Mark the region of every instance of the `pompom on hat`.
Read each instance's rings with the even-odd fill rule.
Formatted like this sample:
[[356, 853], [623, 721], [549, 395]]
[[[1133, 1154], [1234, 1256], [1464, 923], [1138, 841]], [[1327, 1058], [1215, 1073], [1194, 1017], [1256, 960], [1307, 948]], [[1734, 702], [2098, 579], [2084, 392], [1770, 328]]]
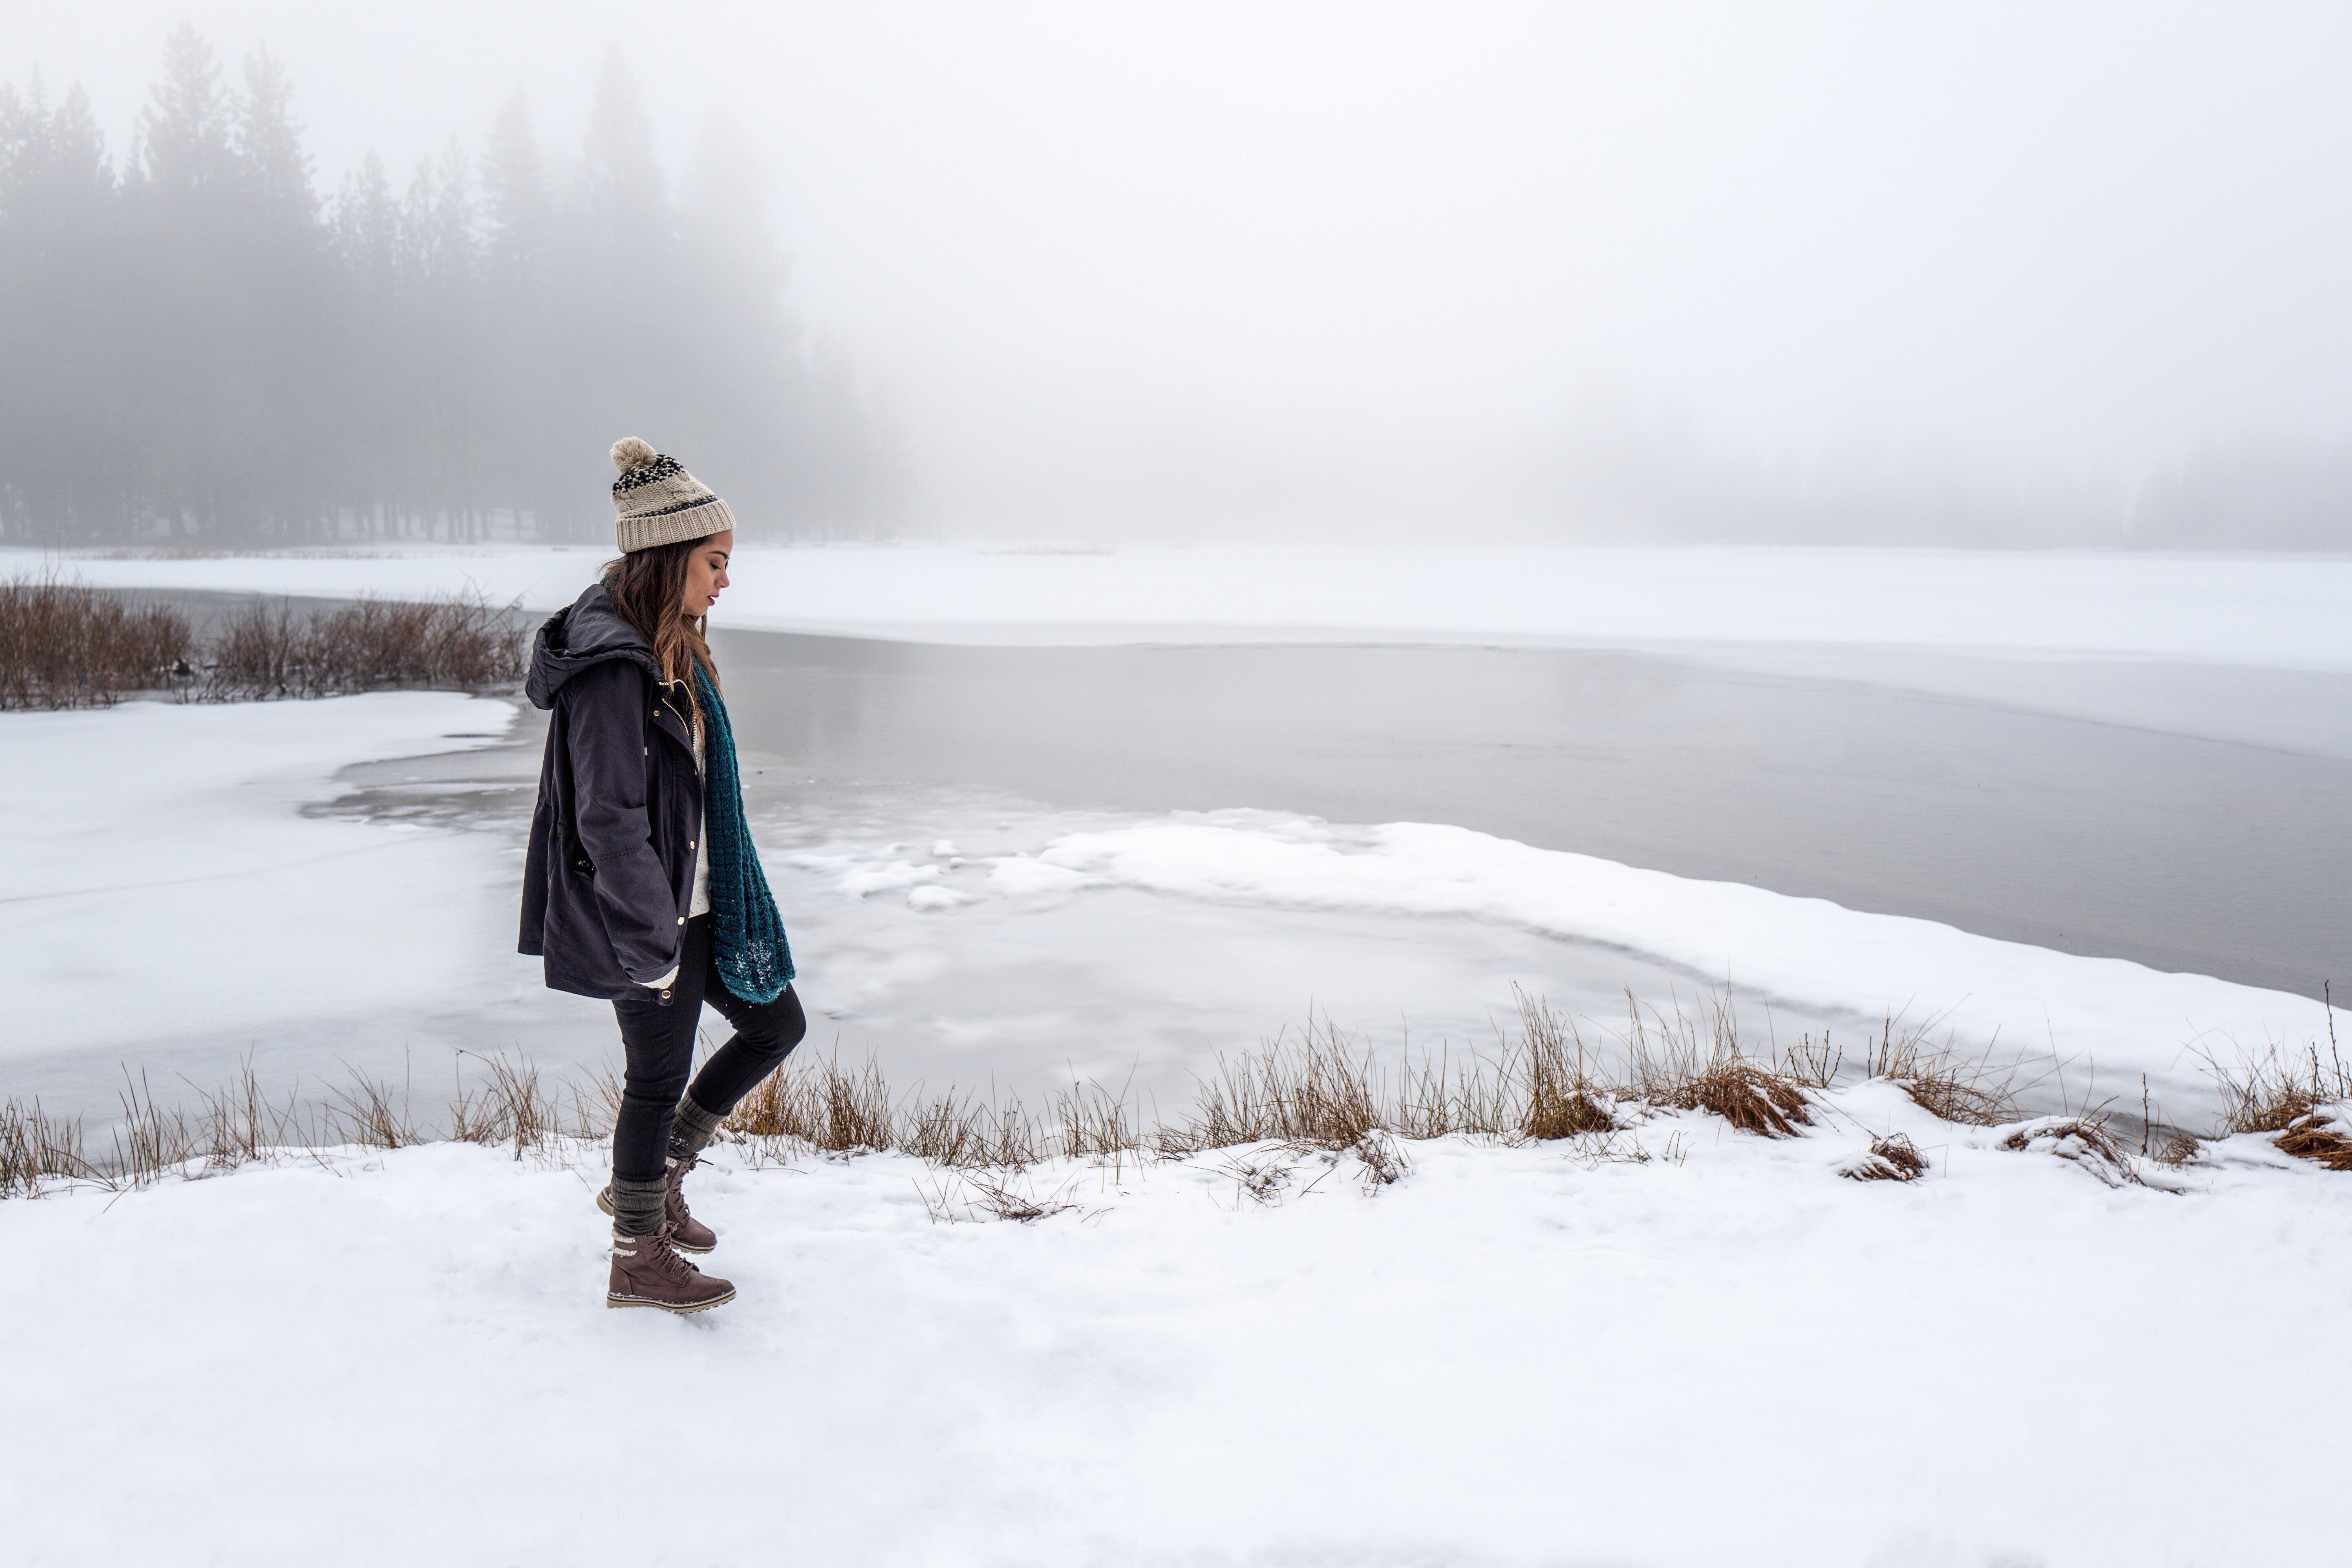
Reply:
[[656, 452], [647, 442], [631, 436], [611, 447], [611, 458], [621, 474], [612, 486], [618, 547], [623, 553], [702, 538], [734, 527], [734, 521], [725, 502], [684, 468], [674, 458]]

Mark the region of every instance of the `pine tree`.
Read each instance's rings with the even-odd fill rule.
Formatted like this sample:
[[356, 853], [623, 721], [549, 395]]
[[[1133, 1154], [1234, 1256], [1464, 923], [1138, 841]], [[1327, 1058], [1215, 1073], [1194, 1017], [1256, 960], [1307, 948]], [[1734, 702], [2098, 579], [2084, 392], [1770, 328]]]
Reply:
[[520, 94], [506, 106], [477, 166], [456, 142], [420, 166], [400, 195], [373, 153], [320, 203], [289, 73], [264, 47], [245, 58], [235, 90], [201, 35], [174, 28], [119, 174], [79, 89], [52, 108], [37, 78], [26, 92], [0, 85], [0, 297], [40, 305], [0, 313], [0, 363], [40, 372], [0, 377], [0, 537], [61, 542], [195, 533], [228, 543], [344, 536], [347, 515], [362, 531], [480, 537], [490, 513], [530, 514], [541, 537], [608, 537], [601, 450], [620, 434], [642, 434], [685, 453], [729, 495], [751, 531], [862, 531], [887, 507], [888, 456], [845, 361], [829, 354], [813, 367], [784, 300], [786, 268], [763, 171], [722, 119], [707, 126], [680, 200], [672, 203], [644, 105], [617, 53], [601, 69], [577, 177], [556, 188]]

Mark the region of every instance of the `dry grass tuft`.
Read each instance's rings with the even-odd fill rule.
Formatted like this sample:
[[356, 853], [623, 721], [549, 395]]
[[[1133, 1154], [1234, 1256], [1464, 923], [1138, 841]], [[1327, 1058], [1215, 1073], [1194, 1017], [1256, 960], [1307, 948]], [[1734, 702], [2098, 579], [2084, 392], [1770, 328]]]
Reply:
[[1860, 1181], [1889, 1180], [1902, 1182], [1916, 1180], [1927, 1172], [1928, 1162], [1906, 1135], [1897, 1132], [1873, 1140], [1866, 1152], [1839, 1167], [1840, 1175]]
[[1280, 1035], [1262, 1050], [1234, 1059], [1220, 1056], [1215, 1074], [1201, 1082], [1192, 1123], [1162, 1137], [1160, 1146], [1171, 1153], [1281, 1141], [1326, 1150], [1349, 1148], [1388, 1123], [1381, 1080], [1370, 1054], [1325, 1018], [1319, 1025], [1311, 1016], [1301, 1041], [1293, 1047]]
[[1275, 1204], [1298, 1168], [1292, 1151], [1278, 1149], [1231, 1153], [1217, 1167], [1219, 1173], [1234, 1179], [1237, 1194], [1262, 1205]]
[[1034, 1126], [1017, 1100], [983, 1102], [971, 1096], [959, 1097], [952, 1089], [946, 1095], [919, 1103], [902, 1117], [893, 1141], [899, 1150], [940, 1166], [962, 1168], [1020, 1168], [1037, 1162]]
[[1130, 1102], [1126, 1087], [1115, 1095], [1094, 1083], [1081, 1085], [1074, 1080], [1069, 1089], [1056, 1095], [1050, 1124], [1054, 1152], [1070, 1159], [1122, 1159], [1142, 1149], [1146, 1142], [1137, 1124], [1139, 1110]]
[[2352, 1171], [2352, 1139], [2332, 1129], [2336, 1119], [2328, 1113], [2314, 1111], [2291, 1123], [2275, 1140], [2276, 1146], [2288, 1154], [2318, 1163], [2326, 1169], [2341, 1172]]
[[[737, 1137], [792, 1139], [826, 1153], [879, 1152], [897, 1147], [898, 1131], [892, 1095], [877, 1062], [870, 1058], [857, 1070], [844, 1070], [836, 1055], [822, 1058], [795, 1056], [766, 1079], [738, 1106], [722, 1129]], [[934, 1108], [929, 1116], [917, 1119], [929, 1129], [919, 1136], [933, 1146], [956, 1144], [951, 1111]]]
[[1359, 1162], [1361, 1184], [1368, 1194], [1376, 1192], [1381, 1187], [1394, 1184], [1412, 1173], [1411, 1161], [1394, 1137], [1383, 1131], [1376, 1131], [1369, 1133], [1349, 1150]]
[[1972, 1061], [1957, 1058], [1947, 1042], [1939, 1046], [1930, 1038], [1941, 1017], [1932, 1017], [1916, 1027], [1888, 1014], [1875, 1040], [1865, 1036], [1860, 1055], [1849, 1065], [1844, 1049], [1825, 1034], [1818, 1043], [1809, 1036], [1784, 1053], [1778, 1068], [1782, 1076], [1817, 1089], [1833, 1088], [1848, 1071], [1862, 1079], [1883, 1079], [1898, 1083], [1916, 1104], [1942, 1121], [1966, 1125], [1998, 1126], [2016, 1119], [2015, 1068], [1994, 1070], [1990, 1048]]
[[962, 1173], [967, 1187], [975, 1194], [973, 1205], [994, 1218], [1027, 1224], [1078, 1206], [1060, 1191], [1040, 1196], [1013, 1174], [973, 1170]]
[[2322, 1000], [2327, 1010], [2328, 1050], [2324, 1059], [2315, 1042], [2299, 1055], [2283, 1056], [2274, 1047], [2259, 1060], [2242, 1058], [2235, 1068], [2225, 1068], [2208, 1053], [2206, 1061], [2221, 1089], [2225, 1107], [2224, 1128], [2231, 1133], [2277, 1134], [2273, 1141], [2284, 1152], [2319, 1163], [2327, 1170], [2352, 1170], [2352, 1141], [2332, 1130], [2338, 1111], [2352, 1102], [2352, 1071], [2345, 1067], [2335, 1036], [2332, 999], [2325, 986]]
[[[1576, 1025], [1554, 1013], [1545, 1001], [1514, 986], [1520, 1016], [1520, 1055], [1516, 1064], [1524, 1088], [1524, 1109], [1518, 1119], [1519, 1130], [1528, 1139], [1549, 1141], [1609, 1131], [1615, 1128], [1614, 1092], [1598, 1078]], [[1512, 1078], [1511, 1064], [1507, 1061], [1505, 1076]]]
[[236, 1081], [211, 1094], [198, 1092], [198, 1109], [191, 1140], [178, 1151], [181, 1159], [201, 1157], [208, 1173], [225, 1172], [261, 1158], [266, 1151], [308, 1142], [316, 1130], [304, 1124], [295, 1090], [289, 1090], [282, 1106], [270, 1099], [262, 1090], [248, 1057], [241, 1062]]
[[389, 1085], [379, 1083], [354, 1068], [347, 1084], [333, 1091], [328, 1116], [344, 1140], [360, 1146], [389, 1150], [405, 1147], [424, 1141], [412, 1121], [407, 1086], [404, 1084], [396, 1102]]
[[2127, 1149], [2108, 1131], [2104, 1114], [2080, 1116], [2043, 1117], [2023, 1123], [2000, 1141], [1999, 1147], [2009, 1151], [2047, 1153], [2080, 1165], [2111, 1187], [2142, 1184]]
[[448, 1137], [486, 1146], [509, 1145], [516, 1160], [542, 1152], [562, 1140], [596, 1136], [601, 1130], [593, 1121], [586, 1101], [574, 1093], [568, 1121], [560, 1091], [542, 1085], [535, 1064], [460, 1051], [460, 1058], [470, 1057], [487, 1069], [488, 1082], [470, 1089], [461, 1081], [448, 1108]]
[[916, 1186], [929, 1218], [935, 1224], [954, 1224], [983, 1217], [1027, 1224], [1079, 1207], [1067, 1194], [1068, 1184], [1040, 1196], [1018, 1171], [993, 1171], [967, 1168]]
[[1665, 1101], [1682, 1108], [1704, 1110], [1719, 1116], [1739, 1130], [1768, 1137], [1795, 1136], [1799, 1127], [1812, 1124], [1804, 1092], [1793, 1083], [1747, 1059], [1719, 1058], [1711, 1061], [1689, 1080], [1687, 1090]]
[[81, 1122], [46, 1116], [37, 1100], [28, 1104], [13, 1099], [0, 1105], [0, 1197], [37, 1196], [50, 1179], [88, 1180], [95, 1173], [83, 1152]]
[[1671, 1016], [1643, 1007], [1629, 995], [1629, 1022], [1624, 1040], [1633, 1097], [1651, 1105], [1717, 1114], [1739, 1130], [1768, 1137], [1795, 1136], [1798, 1128], [1812, 1124], [1805, 1089], [1794, 1074], [1768, 1067], [1743, 1052], [1735, 1015], [1725, 1000], [1713, 997], [1696, 1016], [1678, 1009]]

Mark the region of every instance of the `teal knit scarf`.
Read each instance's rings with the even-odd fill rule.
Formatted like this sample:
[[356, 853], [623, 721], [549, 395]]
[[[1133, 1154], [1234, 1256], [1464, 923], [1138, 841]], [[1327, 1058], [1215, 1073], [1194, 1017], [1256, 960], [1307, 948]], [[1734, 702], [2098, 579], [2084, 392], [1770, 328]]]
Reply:
[[751, 839], [742, 804], [738, 762], [726, 707], [707, 673], [697, 664], [696, 676], [705, 720], [704, 832], [708, 852], [715, 962], [728, 992], [755, 1005], [772, 1002], [785, 990], [796, 973], [782, 925]]

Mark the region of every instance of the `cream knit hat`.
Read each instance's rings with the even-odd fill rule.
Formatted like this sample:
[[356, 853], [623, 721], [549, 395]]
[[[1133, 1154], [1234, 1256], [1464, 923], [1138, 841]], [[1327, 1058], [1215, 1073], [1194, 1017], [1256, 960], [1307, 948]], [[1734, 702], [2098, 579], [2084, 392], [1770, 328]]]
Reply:
[[735, 522], [725, 502], [694, 478], [675, 458], [656, 452], [649, 444], [635, 437], [624, 438], [611, 448], [611, 458], [622, 473], [612, 488], [618, 547], [623, 553], [701, 538], [733, 528]]

